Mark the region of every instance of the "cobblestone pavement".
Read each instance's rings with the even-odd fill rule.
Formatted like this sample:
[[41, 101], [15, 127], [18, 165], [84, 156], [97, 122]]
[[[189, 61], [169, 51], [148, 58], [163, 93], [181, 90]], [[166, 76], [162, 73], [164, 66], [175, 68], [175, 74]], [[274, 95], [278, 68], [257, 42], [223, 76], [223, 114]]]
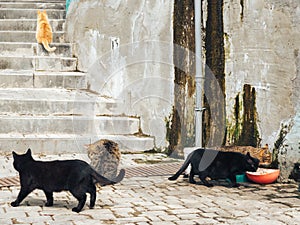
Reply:
[[[77, 205], [76, 199], [68, 192], [54, 193], [54, 207], [45, 207], [45, 197], [42, 191], [37, 190], [32, 193], [22, 202], [21, 206], [14, 208], [10, 206], [10, 202], [16, 199], [20, 187], [1, 187], [0, 192], [0, 224], [53, 224], [57, 225], [104, 224], [184, 224], [276, 224], [300, 224], [300, 197], [296, 184], [284, 184], [260, 185], [247, 183], [238, 188], [230, 188], [220, 185], [209, 188], [202, 185], [193, 185], [188, 183], [186, 179], [180, 178], [176, 181], [168, 181], [167, 176], [151, 176], [147, 177], [133, 177], [124, 179], [121, 183], [112, 186], [108, 186], [98, 189], [96, 205], [94, 209], [88, 209], [89, 195], [87, 203], [82, 212], [76, 214], [70, 210]], [[126, 159], [130, 162], [130, 156]], [[135, 166], [134, 162], [129, 165]]]

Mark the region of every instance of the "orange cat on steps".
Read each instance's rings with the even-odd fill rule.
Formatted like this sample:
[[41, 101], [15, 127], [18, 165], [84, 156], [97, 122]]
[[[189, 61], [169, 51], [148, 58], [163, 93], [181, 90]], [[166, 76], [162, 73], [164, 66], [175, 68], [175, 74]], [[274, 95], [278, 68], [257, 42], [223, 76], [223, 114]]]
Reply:
[[49, 43], [53, 42], [52, 41], [53, 36], [52, 31], [48, 18], [47, 14], [45, 10], [41, 12], [41, 11], [38, 10], [37, 13], [38, 14], [37, 21], [37, 26], [36, 37], [37, 41], [39, 44], [43, 44], [44, 48], [49, 52], [51, 52], [55, 51], [56, 47], [49, 47]]

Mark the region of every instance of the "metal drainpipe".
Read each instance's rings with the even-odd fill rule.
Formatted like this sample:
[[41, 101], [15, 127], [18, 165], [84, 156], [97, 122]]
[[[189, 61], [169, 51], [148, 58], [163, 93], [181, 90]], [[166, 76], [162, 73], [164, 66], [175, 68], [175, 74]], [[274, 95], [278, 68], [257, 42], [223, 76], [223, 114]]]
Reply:
[[202, 147], [202, 118], [204, 107], [203, 109], [202, 98], [203, 90], [204, 78], [202, 70], [202, 47], [201, 26], [201, 0], [194, 0], [195, 23], [195, 43], [196, 55], [195, 53], [196, 59], [196, 73], [195, 78], [196, 86], [196, 90], [195, 123], [195, 147]]

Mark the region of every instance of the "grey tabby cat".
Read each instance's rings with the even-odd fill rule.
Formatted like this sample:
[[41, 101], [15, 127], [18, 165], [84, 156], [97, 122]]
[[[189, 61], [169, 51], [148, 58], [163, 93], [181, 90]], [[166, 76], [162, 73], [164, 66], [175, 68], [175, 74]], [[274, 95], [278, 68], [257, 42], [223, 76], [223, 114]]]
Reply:
[[88, 154], [88, 158], [89, 157], [91, 161], [90, 165], [100, 174], [105, 177], [109, 179], [115, 178], [117, 174], [117, 171], [119, 163], [121, 158], [121, 154], [117, 143], [110, 140], [104, 139], [100, 140], [86, 146]]

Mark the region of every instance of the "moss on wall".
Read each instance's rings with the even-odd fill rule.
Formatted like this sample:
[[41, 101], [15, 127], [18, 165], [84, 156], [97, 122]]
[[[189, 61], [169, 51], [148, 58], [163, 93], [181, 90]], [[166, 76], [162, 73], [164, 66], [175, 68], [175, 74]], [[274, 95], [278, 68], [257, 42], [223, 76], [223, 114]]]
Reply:
[[237, 145], [244, 146], [249, 146], [258, 147], [259, 143], [259, 133], [257, 127], [257, 122], [256, 101], [256, 93], [255, 88], [251, 87], [251, 85], [247, 84], [244, 85], [243, 94], [243, 114], [242, 127], [241, 134], [237, 142]]
[[234, 112], [234, 124], [227, 124], [227, 142], [231, 145], [248, 146], [259, 147], [260, 143], [260, 137], [257, 124], [256, 96], [256, 92], [255, 88], [248, 84], [245, 84], [243, 88], [243, 93], [238, 93], [235, 99]]

